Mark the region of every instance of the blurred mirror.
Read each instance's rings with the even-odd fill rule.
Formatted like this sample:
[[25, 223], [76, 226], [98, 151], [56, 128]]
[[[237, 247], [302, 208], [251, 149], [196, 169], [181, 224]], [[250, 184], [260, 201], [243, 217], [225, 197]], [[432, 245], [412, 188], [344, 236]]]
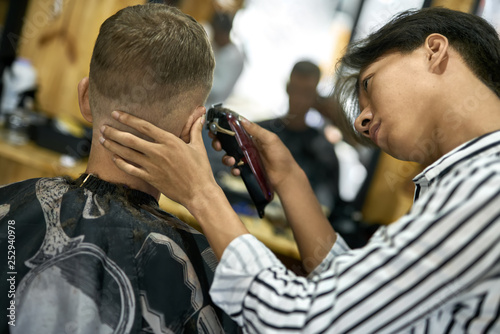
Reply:
[[248, 118], [255, 120], [267, 119], [281, 116], [286, 112], [287, 104], [286, 85], [293, 65], [300, 60], [309, 60], [319, 65], [323, 74], [319, 90], [327, 94], [331, 88], [331, 78], [335, 63], [348, 42], [353, 25], [359, 9], [360, 1], [320, 0], [303, 1], [299, 0], [246, 0], [244, 6], [235, 14], [231, 38], [245, 54], [244, 69], [230, 97], [225, 101], [226, 105], [237, 110]]

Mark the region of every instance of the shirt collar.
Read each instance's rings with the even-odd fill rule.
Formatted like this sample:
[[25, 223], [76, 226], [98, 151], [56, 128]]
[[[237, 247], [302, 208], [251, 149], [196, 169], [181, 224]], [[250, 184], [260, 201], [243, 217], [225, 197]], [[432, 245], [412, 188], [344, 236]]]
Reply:
[[441, 177], [450, 171], [454, 167], [465, 161], [469, 160], [474, 157], [479, 157], [485, 155], [489, 155], [500, 152], [500, 130], [480, 136], [457, 147], [443, 156], [425, 169], [422, 173], [418, 174], [413, 180], [416, 184], [430, 183], [434, 178]]

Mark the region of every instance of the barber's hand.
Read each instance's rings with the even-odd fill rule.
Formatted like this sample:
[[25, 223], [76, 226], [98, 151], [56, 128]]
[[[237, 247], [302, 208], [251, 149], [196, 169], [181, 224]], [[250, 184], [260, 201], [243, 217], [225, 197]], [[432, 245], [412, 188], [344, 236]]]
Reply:
[[[274, 188], [279, 192], [280, 186], [299, 167], [290, 152], [277, 135], [246, 119], [242, 118], [241, 122], [248, 134], [252, 136], [254, 142], [259, 152], [269, 179]], [[234, 166], [236, 162], [234, 158], [226, 155], [223, 159], [223, 163], [228, 166]], [[220, 151], [222, 149], [219, 141], [215, 138], [212, 144], [213, 148]], [[233, 174], [239, 176], [239, 170], [234, 167]]]
[[209, 197], [210, 192], [217, 186], [207, 155], [201, 133], [205, 117], [204, 116], [195, 121], [188, 136], [184, 135], [182, 139], [153, 125], [146, 121], [123, 112], [113, 111], [112, 116], [120, 122], [155, 140], [154, 143], [142, 139], [127, 132], [123, 132], [109, 126], [104, 126], [101, 130], [102, 135], [101, 142], [104, 147], [115, 154], [115, 164], [123, 171], [133, 176], [141, 178], [161, 191], [164, 195], [188, 208], [199, 198]]

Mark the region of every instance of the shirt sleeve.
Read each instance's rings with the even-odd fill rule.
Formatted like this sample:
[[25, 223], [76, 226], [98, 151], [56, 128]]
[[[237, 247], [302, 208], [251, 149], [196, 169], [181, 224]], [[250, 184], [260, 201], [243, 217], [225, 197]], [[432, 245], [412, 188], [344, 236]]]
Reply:
[[[316, 292], [316, 282], [321, 280], [321, 274], [329, 269], [334, 258], [339, 255], [347, 252], [349, 247], [339, 234], [336, 242], [325, 258], [310, 274], [308, 279], [296, 276], [288, 270], [284, 266], [268, 248], [250, 234], [245, 234], [232, 241], [225, 251], [215, 273], [215, 279], [210, 291], [213, 301], [233, 318], [241, 326], [245, 326], [243, 310], [245, 297], [253, 294], [249, 289], [255, 281], [263, 284], [267, 280], [282, 279], [283, 287], [288, 285], [288, 278], [293, 277], [291, 284], [297, 284], [297, 289], [293, 292], [300, 297], [294, 307], [298, 309], [299, 317], [295, 316], [295, 312], [289, 312], [283, 319], [286, 323], [290, 318], [297, 317], [293, 327], [280, 325], [280, 329], [287, 331], [292, 328], [301, 327], [305, 320], [306, 315]], [[287, 300], [292, 296], [286, 296]], [[272, 328], [274, 325], [269, 324]]]
[[337, 238], [335, 243], [330, 251], [325, 258], [308, 276], [309, 279], [313, 279], [315, 276], [319, 275], [330, 267], [332, 262], [335, 258], [335, 257], [343, 254], [351, 250], [350, 248], [342, 237], [341, 235], [337, 234]]
[[250, 234], [246, 234], [233, 240], [225, 250], [215, 272], [215, 277], [210, 292], [215, 303], [238, 322], [241, 327], [242, 323], [241, 314], [243, 300], [248, 292], [248, 288], [257, 275], [262, 271], [268, 268], [279, 268], [283, 267], [282, 263], [276, 258], [272, 252], [253, 236]]
[[347, 251], [340, 240], [309, 278], [299, 277], [285, 268], [265, 246], [249, 234], [234, 240], [225, 251], [217, 270], [211, 292], [213, 300], [245, 329], [250, 332], [314, 333], [326, 331], [336, 333], [363, 333], [402, 332], [420, 321], [431, 319], [439, 324], [434, 328], [446, 328], [438, 321], [451, 321], [460, 314], [456, 310], [478, 308], [467, 305], [473, 295], [494, 299], [495, 288], [500, 272], [498, 264], [500, 225], [500, 197], [498, 193], [500, 178], [473, 172], [468, 181], [451, 179], [450, 184], [428, 193], [410, 213], [378, 234], [376, 238], [363, 248]]

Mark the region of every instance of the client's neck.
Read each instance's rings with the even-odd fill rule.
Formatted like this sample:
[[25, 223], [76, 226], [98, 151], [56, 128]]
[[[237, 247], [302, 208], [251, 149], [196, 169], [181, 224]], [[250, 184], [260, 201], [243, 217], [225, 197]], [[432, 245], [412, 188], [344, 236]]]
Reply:
[[86, 171], [87, 174], [92, 174], [107, 182], [124, 185], [132, 189], [135, 189], [149, 194], [158, 200], [160, 196], [160, 192], [154, 187], [141, 179], [132, 176], [124, 172], [117, 167], [113, 161], [113, 154], [108, 151], [98, 142], [98, 138], [93, 138], [92, 146]]

